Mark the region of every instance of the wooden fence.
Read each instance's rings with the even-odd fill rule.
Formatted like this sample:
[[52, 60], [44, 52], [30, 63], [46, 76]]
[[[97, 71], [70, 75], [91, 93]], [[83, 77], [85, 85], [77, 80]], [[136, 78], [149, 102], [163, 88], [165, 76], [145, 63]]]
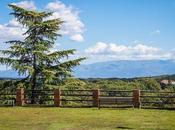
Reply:
[[169, 108], [174, 109], [175, 107], [175, 92], [156, 91], [136, 90], [82, 90], [61, 90], [57, 89], [51, 90], [34, 90], [36, 91], [28, 90], [24, 90], [22, 87], [21, 89], [17, 89], [16, 92], [4, 93], [0, 93], [0, 105], [3, 106], [28, 106], [32, 105], [33, 107], [33, 104], [31, 104], [32, 100], [32, 92], [34, 95], [35, 99], [35, 105], [42, 106], [47, 106], [66, 107], [119, 107], [124, 107], [145, 108]]
[[141, 91], [140, 100], [142, 108], [175, 108], [175, 92], [170, 92], [162, 91], [156, 92], [158, 91], [145, 91], [143, 90]]
[[2, 92], [4, 93], [0, 93], [0, 106], [14, 106], [16, 103], [16, 92]]

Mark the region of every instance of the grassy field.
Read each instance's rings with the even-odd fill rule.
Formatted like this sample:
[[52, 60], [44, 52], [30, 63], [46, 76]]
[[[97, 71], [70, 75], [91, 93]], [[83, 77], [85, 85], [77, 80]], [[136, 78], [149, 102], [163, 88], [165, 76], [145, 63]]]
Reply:
[[27, 108], [15, 107], [13, 108], [0, 108], [0, 130], [106, 130], [129, 129], [134, 129], [157, 130], [175, 130], [175, 111], [162, 110], [128, 109], [103, 109], [99, 110], [95, 108]]

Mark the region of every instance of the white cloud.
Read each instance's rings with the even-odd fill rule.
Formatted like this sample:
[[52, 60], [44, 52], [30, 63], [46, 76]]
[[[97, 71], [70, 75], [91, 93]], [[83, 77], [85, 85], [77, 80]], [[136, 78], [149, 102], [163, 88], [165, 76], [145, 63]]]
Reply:
[[19, 39], [23, 39], [24, 37], [23, 33], [27, 30], [14, 19], [10, 20], [8, 23], [4, 24], [0, 24], [0, 37], [1, 41], [6, 41], [14, 39], [19, 40]]
[[85, 29], [84, 24], [81, 20], [79, 16], [79, 12], [74, 8], [71, 6], [67, 6], [63, 3], [59, 1], [55, 1], [57, 2], [51, 2], [47, 4], [46, 9], [50, 11], [52, 11], [54, 12], [52, 16], [49, 19], [59, 18], [64, 21], [64, 22], [61, 29], [61, 34], [69, 35], [71, 40], [78, 41], [78, 42], [82, 42], [84, 40], [83, 35]]
[[90, 47], [84, 51], [87, 53], [95, 54], [104, 53], [105, 52], [108, 46], [107, 44], [102, 42], [97, 42], [99, 43], [95, 43], [97, 44], [92, 47]]
[[[12, 18], [14, 19], [11, 19], [8, 23], [2, 24], [0, 24], [0, 40], [4, 42], [5, 41], [16, 39], [16, 40], [20, 40], [24, 38], [24, 37], [23, 33], [24, 34], [26, 30], [26, 28], [25, 28], [20, 24], [19, 23], [16, 19]], [[22, 1], [15, 3], [10, 3], [24, 8], [26, 9], [33, 10], [37, 9], [36, 8], [36, 7], [33, 1]]]
[[16, 19], [12, 19], [9, 21], [10, 22], [5, 25], [8, 27], [23, 27]]
[[80, 42], [84, 41], [84, 39], [82, 35], [80, 34], [75, 34], [77, 35], [72, 35], [70, 38], [71, 40]]
[[160, 51], [160, 49], [158, 48], [153, 47], [144, 45], [142, 44], [138, 44], [135, 46], [131, 46], [119, 45], [112, 43], [107, 44], [109, 43], [99, 42], [97, 44], [92, 47], [89, 48], [85, 50], [86, 53], [99, 54], [120, 54], [118, 53], [122, 54], [120, 53], [127, 54], [141, 54], [156, 53]]
[[89, 61], [96, 61], [94, 62], [100, 61], [117, 60], [160, 60], [175, 59], [175, 51], [172, 50], [167, 52], [162, 50], [161, 48], [151, 47], [153, 46], [148, 46], [144, 44], [138, 44], [134, 46], [119, 45], [114, 43], [97, 42], [95, 45], [84, 50], [84, 53], [80, 54], [89, 57]]
[[[64, 34], [62, 35], [67, 35], [69, 36], [71, 40], [80, 42], [84, 41], [83, 32], [84, 34], [84, 25], [79, 16], [79, 12], [72, 7], [71, 6], [67, 6], [63, 3], [59, 1], [55, 1], [57, 2], [51, 2], [46, 5], [46, 9], [50, 11], [53, 11], [53, 15], [48, 19], [58, 18], [62, 18], [61, 19], [66, 22], [63, 24], [61, 29], [59, 33]], [[23, 39], [24, 37], [22, 34], [27, 30], [14, 19], [13, 19], [8, 22], [9, 23], [4, 24], [0, 24], [0, 40], [2, 41], [6, 41], [14, 39]], [[23, 1], [16, 3], [11, 3], [21, 7], [31, 10], [36, 10], [36, 7], [34, 1], [29, 1], [25, 0], [27, 1]]]
[[161, 33], [159, 29], [152, 31], [151, 34], [152, 36], [156, 35], [160, 35], [160, 33]]
[[36, 7], [34, 2], [33, 1], [29, 1], [25, 0], [26, 1], [22, 1], [15, 3], [11, 3], [13, 4], [21, 7], [27, 9], [32, 10], [36, 10]]

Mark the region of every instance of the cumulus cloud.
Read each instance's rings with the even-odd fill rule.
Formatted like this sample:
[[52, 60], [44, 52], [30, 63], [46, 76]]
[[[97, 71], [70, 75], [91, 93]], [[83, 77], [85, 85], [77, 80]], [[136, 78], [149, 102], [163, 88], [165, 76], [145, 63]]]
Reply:
[[63, 3], [59, 1], [54, 1], [56, 2], [51, 2], [46, 5], [46, 9], [50, 11], [54, 12], [52, 16], [48, 19], [52, 19], [59, 18], [64, 21], [64, 22], [61, 29], [61, 34], [70, 35], [70, 39], [75, 41], [82, 42], [84, 40], [83, 35], [85, 29], [84, 24], [81, 20], [79, 16], [79, 11], [72, 7], [73, 6], [68, 6]]
[[85, 50], [86, 53], [97, 54], [103, 53], [107, 51], [108, 45], [107, 44], [102, 42], [97, 42], [99, 43], [95, 43], [97, 44], [92, 47], [90, 47], [86, 49]]
[[163, 49], [151, 46], [148, 46], [144, 44], [138, 44], [134, 46], [129, 46], [118, 44], [113, 43], [97, 42], [95, 45], [84, 50], [84, 55], [89, 57], [90, 60], [99, 61], [116, 60], [161, 60], [174, 59], [175, 55], [175, 51], [173, 50], [167, 52], [162, 50]]
[[[56, 2], [51, 2], [46, 5], [45, 9], [53, 12], [53, 13], [54, 14], [47, 19], [52, 19], [59, 18], [64, 21], [64, 22], [59, 33], [64, 34], [62, 35], [67, 35], [69, 36], [71, 40], [75, 41], [80, 42], [84, 41], [83, 32], [84, 34], [84, 28], [85, 28], [83, 23], [80, 19], [78, 10], [77, 10], [71, 6], [67, 6], [63, 3], [59, 1], [54, 1]], [[17, 39], [21, 39], [25, 36], [21, 35], [27, 30], [22, 26], [14, 19], [13, 19], [8, 22], [9, 23], [4, 24], [0, 24], [0, 39], [5, 40]], [[32, 10], [36, 10], [36, 7], [34, 1], [23, 1], [16, 3], [11, 3], [13, 4], [22, 7], [26, 9]]]
[[[26, 28], [25, 28], [20, 24], [19, 23], [14, 17], [13, 19], [11, 19], [8, 23], [2, 24], [0, 24], [0, 40], [4, 42], [5, 41], [16, 39], [17, 40], [22, 40], [24, 37], [24, 35], [23, 35], [26, 30]], [[26, 9], [33, 10], [37, 9], [36, 8], [36, 7], [33, 1], [23, 1], [15, 3], [10, 3], [24, 8]]]
[[14, 19], [10, 20], [8, 23], [4, 24], [0, 24], [0, 38], [2, 41], [6, 41], [10, 40], [15, 39], [19, 40], [24, 38], [24, 35], [23, 34], [26, 30], [26, 28], [25, 28], [21, 25]]
[[132, 46], [118, 45], [114, 43], [110, 43], [98, 42], [97, 44], [92, 47], [86, 49], [85, 51], [86, 53], [97, 54], [122, 54], [120, 53], [125, 54], [145, 54], [156, 53], [160, 51], [160, 49], [158, 48], [153, 47], [144, 45], [142, 44], [137, 44], [136, 46]]
[[75, 34], [77, 35], [72, 35], [70, 38], [71, 40], [80, 42], [84, 41], [84, 39], [82, 35], [80, 34]]
[[11, 3], [13, 4], [21, 7], [27, 9], [32, 10], [36, 10], [36, 7], [34, 2], [33, 1], [29, 1], [25, 0], [26, 1], [22, 1], [15, 3]]

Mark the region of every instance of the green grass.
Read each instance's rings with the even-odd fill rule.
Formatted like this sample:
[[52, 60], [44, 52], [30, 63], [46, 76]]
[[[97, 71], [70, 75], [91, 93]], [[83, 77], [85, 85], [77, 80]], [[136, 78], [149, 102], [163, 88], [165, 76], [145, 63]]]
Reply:
[[160, 130], [175, 130], [175, 111], [163, 110], [159, 110], [137, 109], [103, 109], [99, 110], [95, 108], [32, 108], [18, 107], [10, 108], [0, 108], [0, 130], [108, 130], [127, 129], [131, 129]]

